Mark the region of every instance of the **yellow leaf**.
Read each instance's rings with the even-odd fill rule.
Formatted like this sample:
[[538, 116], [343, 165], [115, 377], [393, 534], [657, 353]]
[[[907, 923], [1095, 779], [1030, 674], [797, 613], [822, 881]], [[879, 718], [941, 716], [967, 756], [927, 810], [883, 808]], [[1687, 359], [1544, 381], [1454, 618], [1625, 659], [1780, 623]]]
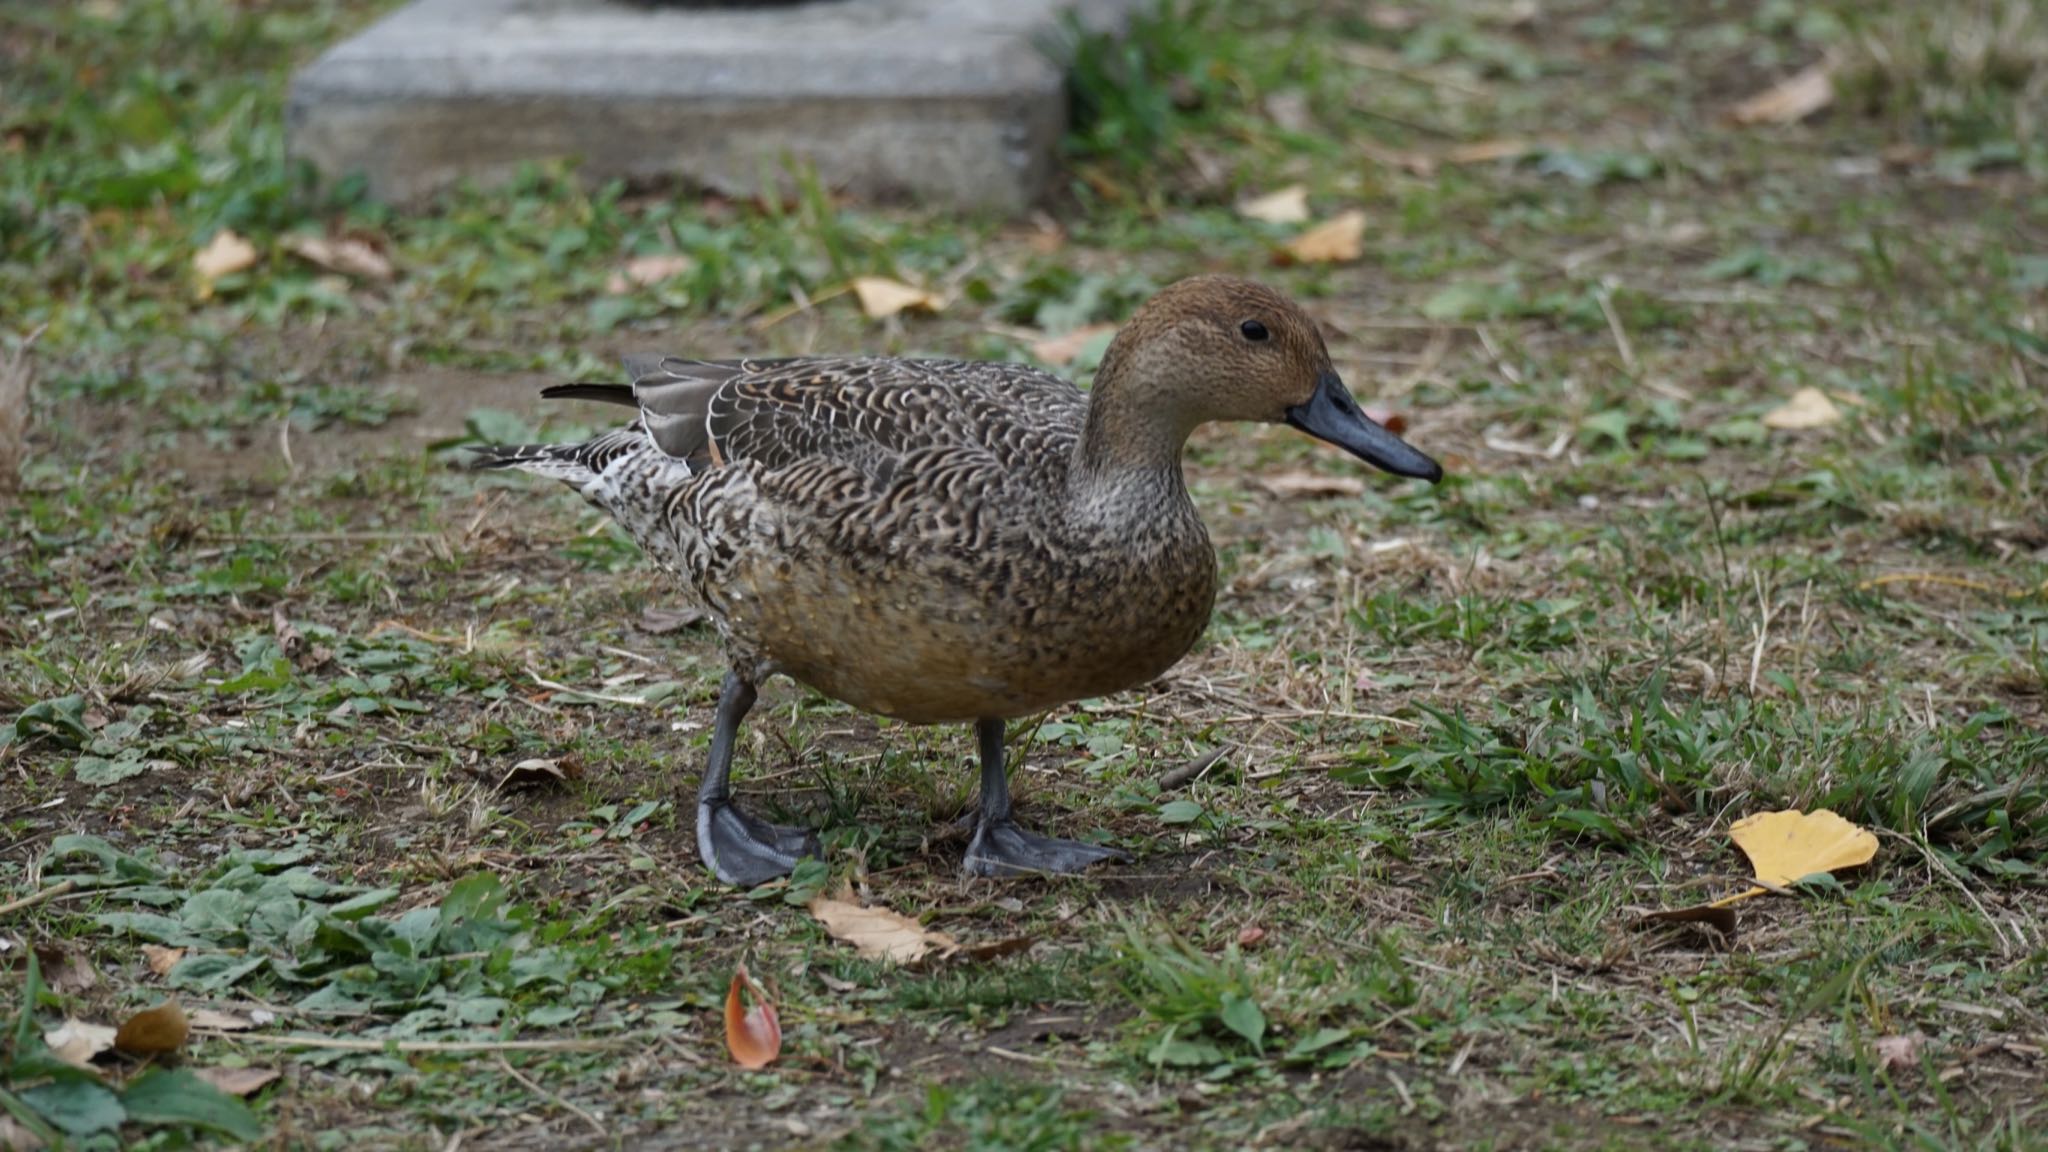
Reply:
[[1841, 421], [1841, 411], [1824, 392], [1812, 387], [1801, 387], [1788, 401], [1762, 416], [1762, 423], [1767, 427], [1780, 430], [1808, 430], [1830, 426]]
[[934, 313], [943, 309], [945, 301], [937, 295], [888, 278], [876, 277], [858, 277], [853, 280], [853, 289], [864, 313], [871, 319], [882, 319], [909, 310]]
[[215, 235], [208, 245], [194, 255], [192, 265], [199, 282], [199, 294], [201, 299], [209, 298], [212, 294], [214, 283], [222, 277], [251, 268], [257, 260], [257, 252], [252, 244], [231, 230], [222, 230]]
[[1749, 125], [1763, 123], [1790, 124], [1804, 119], [1827, 107], [1834, 98], [1830, 64], [1823, 61], [1736, 105], [1728, 114], [1736, 124]]
[[[1728, 834], [1750, 860], [1756, 879], [1763, 885], [1782, 887], [1814, 874], [1830, 873], [1868, 863], [1878, 850], [1876, 836], [1827, 809], [1808, 813], [1791, 810], [1751, 815], [1733, 824]], [[1721, 906], [1765, 892], [1768, 888], [1758, 888], [1715, 902]]]
[[1358, 259], [1362, 255], [1366, 218], [1364, 211], [1354, 209], [1343, 213], [1302, 233], [1286, 245], [1284, 251], [1295, 260], [1304, 263], [1340, 263]]
[[[724, 1010], [725, 1027], [728, 1050], [735, 1062], [744, 1068], [757, 1069], [765, 1067], [779, 1056], [781, 1041], [778, 1015], [775, 1006], [759, 983], [752, 978], [743, 962], [738, 965], [730, 983]], [[744, 1002], [749, 999], [754, 1002], [750, 1008]]]
[[914, 963], [934, 951], [946, 957], [959, 949], [957, 942], [946, 934], [928, 930], [916, 920], [884, 907], [867, 907], [848, 901], [820, 895], [812, 899], [806, 907], [832, 937], [853, 944], [861, 954], [905, 964]]
[[114, 1039], [115, 1048], [123, 1052], [136, 1055], [162, 1055], [177, 1051], [185, 1042], [189, 1033], [188, 1021], [175, 999], [137, 1013], [121, 1026]]
[[1275, 224], [1297, 224], [1307, 222], [1310, 218], [1306, 187], [1297, 183], [1269, 194], [1240, 202], [1235, 209], [1238, 215], [1245, 218]]
[[146, 964], [151, 972], [159, 977], [166, 976], [182, 960], [186, 953], [186, 949], [169, 947], [151, 944], [144, 944], [142, 950]]

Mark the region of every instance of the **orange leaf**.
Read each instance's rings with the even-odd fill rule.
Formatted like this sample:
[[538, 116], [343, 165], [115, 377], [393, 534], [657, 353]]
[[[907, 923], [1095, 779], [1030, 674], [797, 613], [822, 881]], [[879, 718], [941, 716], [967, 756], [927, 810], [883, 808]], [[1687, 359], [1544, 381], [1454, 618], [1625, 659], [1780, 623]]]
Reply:
[[[732, 978], [724, 1008], [726, 1039], [729, 1052], [736, 1063], [747, 1069], [763, 1069], [778, 1057], [781, 1045], [781, 1034], [776, 1009], [764, 990], [750, 975], [742, 961]], [[751, 1008], [745, 1005], [746, 998], [753, 1001]]]

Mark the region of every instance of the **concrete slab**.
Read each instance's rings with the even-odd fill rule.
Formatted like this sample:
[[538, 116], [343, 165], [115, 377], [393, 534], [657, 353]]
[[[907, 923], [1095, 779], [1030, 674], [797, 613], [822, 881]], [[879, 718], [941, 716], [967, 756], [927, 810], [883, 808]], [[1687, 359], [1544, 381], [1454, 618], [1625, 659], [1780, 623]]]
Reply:
[[1066, 117], [1062, 73], [1043, 47], [1067, 8], [1092, 27], [1117, 27], [1140, 0], [825, 0], [788, 6], [693, 8], [599, 0], [418, 0], [315, 60], [293, 79], [288, 108], [288, 150], [331, 178], [359, 172], [379, 200], [412, 202], [464, 179], [500, 181], [530, 161], [573, 157], [591, 179], [672, 177], [736, 195], [759, 192], [791, 159], [814, 165], [824, 182], [865, 198], [895, 198], [1012, 211], [1028, 206], [1047, 186]]

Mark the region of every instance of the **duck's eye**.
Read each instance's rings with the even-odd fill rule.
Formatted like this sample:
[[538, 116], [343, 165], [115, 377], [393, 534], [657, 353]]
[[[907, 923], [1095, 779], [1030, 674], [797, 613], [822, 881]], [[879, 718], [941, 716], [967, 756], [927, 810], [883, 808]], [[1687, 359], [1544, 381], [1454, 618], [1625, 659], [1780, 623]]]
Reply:
[[1252, 341], [1266, 341], [1269, 337], [1269, 332], [1263, 324], [1255, 320], [1245, 320], [1240, 326], [1240, 331], [1245, 338]]

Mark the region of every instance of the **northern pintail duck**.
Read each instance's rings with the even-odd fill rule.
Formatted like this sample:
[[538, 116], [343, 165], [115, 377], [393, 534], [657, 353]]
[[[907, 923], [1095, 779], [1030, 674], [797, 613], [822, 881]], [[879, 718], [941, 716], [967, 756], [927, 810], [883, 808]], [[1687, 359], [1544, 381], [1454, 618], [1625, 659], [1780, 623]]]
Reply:
[[1121, 852], [1027, 832], [1013, 821], [1004, 760], [1005, 721], [1134, 686], [1161, 675], [1194, 646], [1212, 611], [1217, 560], [1181, 472], [1182, 447], [1196, 426], [1223, 420], [1289, 424], [1397, 475], [1438, 481], [1440, 465], [1364, 415], [1334, 369], [1315, 322], [1279, 291], [1245, 280], [1205, 276], [1175, 283], [1142, 306], [1109, 346], [1089, 394], [1059, 376], [1016, 363], [866, 358], [703, 361], [670, 357], [628, 358], [629, 385], [574, 383], [542, 392], [638, 407], [635, 422], [582, 443], [486, 447], [476, 466], [513, 467], [564, 480], [610, 514], [711, 616], [729, 660], [696, 809], [701, 860], [723, 881], [748, 887], [785, 874], [819, 847], [813, 832], [760, 821], [735, 806], [728, 785], [737, 731], [763, 679], [777, 671], [861, 709], [915, 723], [974, 722], [982, 763], [978, 821], [963, 865], [969, 873], [1072, 872]]

